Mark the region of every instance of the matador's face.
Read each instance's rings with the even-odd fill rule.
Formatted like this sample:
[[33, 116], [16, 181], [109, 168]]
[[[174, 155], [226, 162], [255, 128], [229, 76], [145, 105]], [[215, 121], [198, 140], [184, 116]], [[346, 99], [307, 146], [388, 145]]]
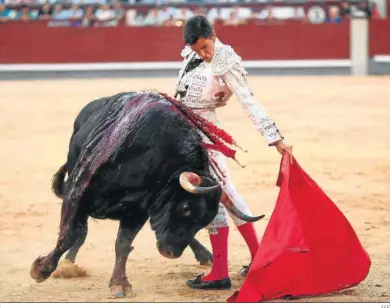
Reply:
[[214, 54], [215, 36], [214, 34], [211, 38], [207, 38], [201, 37], [198, 40], [195, 44], [190, 45], [190, 46], [194, 52], [195, 51], [200, 58], [206, 62], [210, 63], [212, 61]]

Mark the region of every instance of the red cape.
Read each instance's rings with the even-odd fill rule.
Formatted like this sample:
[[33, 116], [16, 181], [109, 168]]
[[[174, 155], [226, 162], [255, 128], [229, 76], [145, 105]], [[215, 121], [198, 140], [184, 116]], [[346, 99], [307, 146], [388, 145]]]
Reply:
[[229, 297], [228, 302], [253, 302], [266, 301], [286, 296], [310, 296], [330, 293], [357, 285], [367, 277], [371, 263], [370, 259], [349, 222], [338, 208], [320, 188], [289, 154], [285, 154], [282, 159], [277, 184], [280, 189], [276, 205], [248, 274], [240, 290]]

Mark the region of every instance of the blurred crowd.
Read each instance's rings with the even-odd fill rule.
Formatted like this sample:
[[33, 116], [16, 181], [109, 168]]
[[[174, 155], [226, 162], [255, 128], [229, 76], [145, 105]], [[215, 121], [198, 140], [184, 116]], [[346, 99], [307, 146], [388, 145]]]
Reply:
[[[188, 7], [169, 5], [158, 3], [148, 9], [141, 10], [136, 6], [132, 6], [116, 0], [109, 2], [105, 0], [74, 0], [70, 2], [56, 2], [52, 0], [42, 3], [31, 0], [7, 0], [0, 4], [0, 21], [15, 20], [27, 21], [36, 20], [48, 20], [50, 26], [71, 26], [94, 27], [100, 26], [115, 27], [122, 21], [128, 26], [181, 26], [184, 21], [195, 14], [204, 14], [215, 23], [230, 25], [236, 25], [248, 23], [276, 23], [284, 20], [291, 19], [314, 23], [339, 23], [357, 11], [373, 18], [381, 18], [373, 2], [363, 1], [356, 5], [351, 6], [348, 1], [343, 1], [338, 5], [333, 5], [324, 9], [317, 5], [308, 10], [298, 5], [288, 5], [278, 6], [277, 2], [259, 7], [249, 7], [234, 5], [223, 7], [219, 5], [207, 9], [198, 5], [194, 10]], [[150, 0], [142, 0], [142, 4], [147, 3], [152, 4]], [[213, 0], [220, 3], [221, 1]]]

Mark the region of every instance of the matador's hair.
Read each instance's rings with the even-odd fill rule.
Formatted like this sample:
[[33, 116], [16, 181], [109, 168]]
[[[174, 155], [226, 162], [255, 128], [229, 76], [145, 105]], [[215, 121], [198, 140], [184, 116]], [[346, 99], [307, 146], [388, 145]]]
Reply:
[[191, 45], [196, 43], [201, 37], [206, 38], [211, 38], [214, 34], [214, 30], [213, 26], [209, 20], [203, 15], [195, 15], [187, 20], [183, 27], [183, 39], [186, 44]]

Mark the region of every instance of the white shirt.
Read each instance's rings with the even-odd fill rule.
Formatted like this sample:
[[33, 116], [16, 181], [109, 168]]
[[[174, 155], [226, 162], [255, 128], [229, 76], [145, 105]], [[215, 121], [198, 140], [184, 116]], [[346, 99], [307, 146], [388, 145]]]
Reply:
[[241, 57], [235, 52], [231, 46], [221, 43], [217, 38], [215, 44], [214, 57], [210, 63], [203, 62], [194, 69], [184, 75], [188, 63], [195, 58], [199, 58], [193, 50], [188, 46], [183, 49], [182, 54], [184, 59], [177, 84], [177, 92], [184, 94], [181, 99], [182, 103], [215, 124], [219, 125], [214, 109], [224, 106], [233, 94], [236, 96], [243, 109], [252, 121], [258, 130], [265, 138], [270, 145], [277, 141], [283, 139], [274, 123], [267, 114], [265, 110], [253, 95], [246, 78], [247, 73], [242, 64]]

